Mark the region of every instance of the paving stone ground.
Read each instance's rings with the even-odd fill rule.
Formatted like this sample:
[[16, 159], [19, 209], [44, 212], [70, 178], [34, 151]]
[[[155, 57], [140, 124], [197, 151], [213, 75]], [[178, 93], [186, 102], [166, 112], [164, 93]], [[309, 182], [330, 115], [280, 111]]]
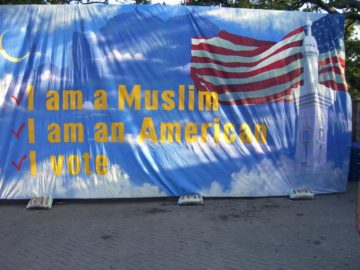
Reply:
[[87, 269], [218, 269], [278, 269], [294, 270], [301, 269], [319, 269], [360, 270], [360, 236], [355, 230], [355, 203], [357, 183], [349, 183], [348, 192], [318, 196], [312, 201], [290, 201], [287, 197], [247, 199], [205, 199], [205, 206], [178, 206], [175, 199], [115, 200], [58, 201], [51, 210], [24, 211], [26, 201], [0, 201], [0, 270], [45, 269]]

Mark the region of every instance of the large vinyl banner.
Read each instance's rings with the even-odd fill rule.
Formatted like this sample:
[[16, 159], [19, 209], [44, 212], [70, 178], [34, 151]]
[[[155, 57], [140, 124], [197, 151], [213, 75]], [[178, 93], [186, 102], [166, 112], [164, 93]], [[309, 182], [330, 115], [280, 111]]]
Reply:
[[344, 20], [343, 16], [310, 13], [184, 6], [97, 6], [64, 5], [60, 6], [0, 6], [0, 199], [19, 199], [42, 195], [50, 195], [56, 198], [107, 198], [177, 196], [184, 194], [200, 194], [206, 196], [270, 196], [287, 195], [290, 188], [306, 187], [316, 193], [340, 192], [346, 190], [351, 136], [351, 103], [345, 79]]

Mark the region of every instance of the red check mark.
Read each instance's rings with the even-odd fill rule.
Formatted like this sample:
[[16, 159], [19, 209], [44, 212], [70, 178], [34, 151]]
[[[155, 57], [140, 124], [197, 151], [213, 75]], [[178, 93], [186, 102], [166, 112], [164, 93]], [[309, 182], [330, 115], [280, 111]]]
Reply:
[[17, 138], [19, 138], [22, 131], [25, 126], [25, 125], [24, 121], [19, 128], [15, 131], [16, 130], [12, 130], [12, 134]]
[[22, 165], [24, 161], [27, 157], [27, 156], [25, 153], [21, 158], [19, 162], [20, 163], [15, 163], [17, 162], [13, 161], [12, 164], [19, 172], [21, 169]]
[[13, 96], [15, 95], [11, 96], [12, 100], [13, 99], [17, 106], [19, 106], [21, 104], [24, 94], [22, 93], [23, 94], [19, 94], [18, 97]]

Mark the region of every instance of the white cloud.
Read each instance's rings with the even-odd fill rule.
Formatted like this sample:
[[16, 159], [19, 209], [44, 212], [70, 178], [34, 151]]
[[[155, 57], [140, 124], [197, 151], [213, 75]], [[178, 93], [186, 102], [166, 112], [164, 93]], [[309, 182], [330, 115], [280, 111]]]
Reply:
[[41, 162], [37, 167], [38, 172], [36, 176], [32, 176], [28, 173], [15, 177], [10, 181], [4, 182], [2, 177], [0, 180], [0, 185], [2, 193], [0, 194], [1, 198], [12, 199], [19, 199], [30, 198], [34, 196], [52, 195], [56, 198], [118, 198], [141, 197], [163, 197], [168, 195], [161, 191], [158, 186], [152, 184], [147, 182], [138, 185], [131, 181], [130, 177], [116, 164], [110, 166], [107, 174], [103, 176], [93, 174], [86, 176], [55, 176], [52, 172], [53, 170], [49, 161]]
[[8, 74], [10, 73], [6, 74], [5, 75], [1, 81], [0, 83], [1, 87], [2, 92], [3, 91], [7, 91], [10, 85], [11, 81], [13, 77], [12, 78], [12, 74]]
[[122, 52], [116, 49], [113, 49], [107, 56], [108, 59], [111, 60], [124, 61], [141, 60], [145, 60], [144, 56], [140, 53], [130, 54], [132, 53], [126, 52]]
[[230, 8], [226, 10], [222, 8], [211, 8], [199, 13], [201, 14], [209, 16], [215, 19], [220, 19], [228, 22], [232, 22], [240, 24], [245, 27], [257, 31], [263, 31], [270, 28], [281, 33], [285, 34], [294, 29], [306, 23], [307, 14], [314, 21], [324, 16], [324, 14], [319, 14], [299, 12], [291, 12], [291, 20], [289, 20], [289, 12], [286, 11], [264, 10], [234, 9]]
[[40, 77], [42, 79], [40, 80], [47, 81], [59, 81], [60, 79], [61, 78], [51, 72], [51, 70], [47, 69], [43, 71]]
[[139, 60], [144, 60], [144, 58], [142, 54], [141, 53], [137, 53], [134, 55], [134, 59]]
[[159, 187], [146, 182], [142, 183], [141, 185], [137, 185], [132, 182], [128, 174], [127, 174], [121, 169], [119, 165], [115, 164], [110, 166], [109, 172], [104, 176], [98, 176], [93, 174], [86, 178], [82, 177], [76, 177], [72, 182], [70, 186], [71, 193], [73, 193], [76, 198], [121, 198], [144, 197], [162, 197], [167, 196], [165, 192], [160, 191]]
[[[289, 189], [290, 185], [282, 174], [281, 170], [273, 160], [266, 159], [256, 165], [251, 170], [243, 169], [238, 172], [231, 173], [231, 180], [230, 187], [226, 189], [217, 181], [212, 182], [209, 188], [205, 189], [200, 192], [205, 196], [258, 196], [281, 195], [285, 195]], [[286, 172], [290, 168], [287, 168]]]
[[86, 32], [86, 33], [92, 42], [95, 43], [99, 41], [105, 41], [105, 39], [100, 33], [96, 33], [93, 31], [90, 31]]
[[1, 108], [6, 101], [6, 94], [8, 93], [10, 85], [11, 82], [13, 77], [12, 74], [5, 74], [5, 75], [0, 81], [0, 106]]
[[89, 37], [90, 37], [91, 41], [96, 42], [98, 41], [98, 38], [96, 34], [94, 33], [96, 32], [92, 32], [92, 31], [88, 33]]
[[[57, 183], [56, 177], [49, 177], [50, 166], [50, 162], [45, 162], [38, 165], [39, 174], [35, 177], [31, 176], [29, 172], [24, 175], [19, 174], [13, 176], [10, 182], [8, 177], [6, 181], [3, 181], [3, 185], [1, 191], [0, 197], [6, 199], [21, 199], [30, 198], [36, 196], [48, 195], [52, 195], [52, 194]], [[60, 191], [60, 185], [59, 188]]]
[[189, 62], [188, 64], [174, 67], [175, 68], [171, 68], [171, 70], [179, 71], [183, 73], [189, 74], [190, 72], [190, 68], [191, 66]]
[[95, 109], [93, 103], [90, 101], [85, 101], [83, 104], [83, 109], [86, 110], [93, 110]]
[[136, 145], [140, 145], [142, 146], [147, 143], [145, 142], [141, 142], [137, 136], [130, 134], [126, 134], [124, 139], [125, 143], [127, 143], [134, 146]]
[[[250, 169], [245, 168], [231, 174], [231, 183], [227, 189], [218, 181], [212, 182], [209, 188], [205, 188], [199, 193], [205, 196], [222, 196], [245, 197], [270, 196], [281, 196], [288, 195], [289, 190], [292, 188], [306, 187], [316, 193], [323, 193], [344, 191], [346, 184], [342, 186], [342, 178], [344, 181], [344, 171], [338, 167], [336, 167], [330, 162], [323, 166], [318, 168], [310, 167], [306, 168], [296, 163], [296, 160], [285, 157], [281, 157], [279, 160], [264, 159], [255, 165]], [[342, 167], [346, 169], [346, 164]]]
[[123, 61], [132, 60], [133, 58], [133, 56], [129, 53], [128, 52], [122, 53], [116, 49], [115, 49], [112, 51], [113, 55], [114, 58], [119, 61]]
[[[14, 107], [14, 101], [12, 97], [13, 96], [18, 97], [23, 94], [24, 91], [25, 93], [25, 89], [22, 89], [22, 84], [17, 82], [15, 78], [12, 74], [8, 73], [1, 79], [0, 80], [0, 108], [6, 106]], [[24, 106], [20, 106], [16, 108], [18, 109], [16, 110], [26, 110]], [[30, 84], [32, 83], [27, 83]]]

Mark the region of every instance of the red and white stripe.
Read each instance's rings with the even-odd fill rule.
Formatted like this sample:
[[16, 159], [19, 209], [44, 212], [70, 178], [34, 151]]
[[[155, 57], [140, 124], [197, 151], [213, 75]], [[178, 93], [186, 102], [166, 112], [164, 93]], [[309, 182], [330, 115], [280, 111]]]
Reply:
[[348, 90], [348, 86], [346, 82], [345, 75], [345, 55], [343, 51], [339, 50], [334, 50], [319, 55], [319, 83], [325, 85], [325, 86], [334, 90], [346, 91]]
[[[219, 93], [219, 101], [223, 104], [255, 104], [278, 101], [292, 101], [292, 89], [299, 87], [303, 82], [302, 51], [302, 43], [305, 35], [302, 26], [287, 35], [279, 42], [265, 41], [235, 35], [222, 31], [218, 36], [211, 38], [196, 37], [192, 39], [191, 75], [199, 91], [213, 91]], [[343, 74], [343, 57], [336, 51], [320, 55], [319, 82], [335, 90], [344, 89], [345, 81]]]

